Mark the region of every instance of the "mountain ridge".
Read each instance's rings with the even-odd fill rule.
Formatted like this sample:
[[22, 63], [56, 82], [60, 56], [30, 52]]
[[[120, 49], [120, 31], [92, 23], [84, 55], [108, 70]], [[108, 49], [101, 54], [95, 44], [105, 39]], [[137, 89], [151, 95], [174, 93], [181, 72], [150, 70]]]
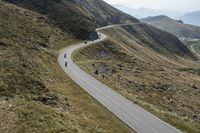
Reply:
[[177, 11], [171, 11], [163, 9], [164, 10], [160, 9], [161, 10], [157, 9], [159, 10], [148, 8], [143, 7], [136, 9], [134, 9], [127, 6], [121, 5], [112, 5], [115, 7], [120, 10], [132, 15], [133, 16], [139, 19], [144, 18], [150, 16], [165, 15], [167, 15], [173, 18], [176, 18], [182, 15], [183, 14]]
[[[44, 0], [11, 0], [3, 0], [29, 9], [31, 9], [44, 14], [57, 25], [62, 29], [67, 32], [71, 32], [74, 36], [79, 38], [81, 39], [85, 39], [89, 38], [90, 34], [95, 31], [96, 28], [99, 27], [108, 25], [113, 24], [117, 24], [129, 22], [139, 22], [138, 20], [131, 16], [122, 12], [118, 9], [114, 8], [105, 2], [101, 0], [97, 0], [93, 1], [89, 0], [75, 0], [77, 1], [71, 0], [61, 0], [57, 1], [53, 0], [48, 0], [48, 1]], [[45, 7], [44, 5], [45, 1], [46, 1], [46, 5]], [[44, 12], [44, 7], [46, 8]]]
[[178, 37], [179, 38], [187, 38], [196, 39], [200, 39], [200, 27], [198, 26], [191, 25], [183, 23], [185, 22], [180, 20], [175, 20], [169, 17], [164, 15], [159, 15], [161, 16], [149, 17], [145, 18], [140, 20], [140, 21], [148, 24], [158, 28], [162, 30], [166, 31]]

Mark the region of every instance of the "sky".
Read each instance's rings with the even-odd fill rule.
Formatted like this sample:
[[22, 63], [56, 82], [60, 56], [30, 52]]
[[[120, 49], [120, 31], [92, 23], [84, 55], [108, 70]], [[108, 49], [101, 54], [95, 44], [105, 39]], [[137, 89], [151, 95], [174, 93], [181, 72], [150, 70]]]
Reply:
[[174, 11], [185, 12], [190, 12], [200, 10], [200, 0], [103, 0], [112, 5], [118, 5], [118, 4], [130, 7], [134, 9], [142, 8], [143, 7], [152, 9], [161, 10], [167, 10]]

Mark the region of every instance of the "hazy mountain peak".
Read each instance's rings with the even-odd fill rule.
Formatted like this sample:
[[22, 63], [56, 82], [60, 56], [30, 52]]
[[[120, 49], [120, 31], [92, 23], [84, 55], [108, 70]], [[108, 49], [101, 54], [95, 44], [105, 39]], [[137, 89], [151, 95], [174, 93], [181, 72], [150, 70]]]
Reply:
[[181, 13], [176, 11], [172, 11], [165, 9], [160, 10], [162, 9], [157, 10], [159, 9], [152, 9], [144, 7], [143, 7], [136, 9], [122, 5], [112, 5], [118, 9], [123, 11], [135, 17], [140, 18], [144, 18], [150, 16], [166, 15], [171, 17], [173, 18], [177, 18], [183, 14]]
[[181, 17], [179, 18], [182, 20], [186, 23], [200, 26], [200, 10], [198, 11], [190, 12], [185, 14]]

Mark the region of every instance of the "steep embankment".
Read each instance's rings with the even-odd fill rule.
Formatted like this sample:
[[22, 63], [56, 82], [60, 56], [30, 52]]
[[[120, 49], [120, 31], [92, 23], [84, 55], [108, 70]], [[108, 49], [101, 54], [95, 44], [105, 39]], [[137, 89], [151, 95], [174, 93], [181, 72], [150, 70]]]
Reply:
[[57, 1], [53, 0], [5, 0], [27, 8], [30, 9], [34, 9], [34, 10], [44, 14], [57, 25], [64, 30], [73, 34], [73, 35], [82, 39], [88, 38], [90, 34], [90, 33], [94, 31], [96, 27], [99, 27], [111, 24], [116, 24], [130, 22], [138, 22], [138, 20], [129, 15], [126, 14], [114, 8], [103, 1], [101, 0], [61, 0]]
[[200, 128], [199, 122], [200, 118], [200, 109], [198, 108], [200, 105], [199, 95], [200, 83], [200, 69], [198, 64], [191, 60], [193, 57], [190, 51], [175, 37], [170, 34], [144, 24], [134, 24], [130, 25], [116, 26], [99, 30], [110, 37], [108, 40], [99, 44], [88, 47], [82, 50], [75, 56], [75, 60], [81, 67], [83, 69], [118, 92], [134, 102], [167, 122], [184, 131], [191, 133], [195, 133], [199, 132]]
[[[114, 36], [120, 39], [117, 39], [118, 41], [123, 42], [130, 42], [131, 40], [135, 40], [134, 41], [142, 46], [150, 48], [150, 49], [159, 53], [166, 56], [179, 56], [187, 58], [194, 59], [194, 56], [186, 46], [174, 36], [166, 32], [160, 30], [151, 26], [141, 23], [137, 23], [135, 24], [118, 26], [116, 26], [112, 28], [105, 29], [103, 30], [106, 34]], [[127, 38], [127, 40], [125, 39], [121, 40], [119, 36], [123, 34], [124, 34], [123, 37], [126, 38]], [[135, 45], [126, 44], [133, 48], [134, 46]], [[112, 29], [113, 33], [111, 33], [110, 29]]]
[[48, 19], [40, 15], [29, 10], [18, 7], [17, 6], [0, 1], [0, 132], [20, 133], [25, 132], [35, 132], [40, 133], [49, 132], [47, 133], [64, 132], [70, 133], [79, 132], [116, 132], [121, 133], [132, 132], [126, 126], [109, 112], [106, 110], [95, 101], [65, 75], [57, 63], [57, 51], [63, 47], [78, 41], [71, 38], [71, 35], [64, 33], [58, 28], [48, 23]]
[[170, 18], [166, 16], [158, 16], [154, 17], [148, 17], [140, 20], [143, 22], [156, 27], [160, 29], [168, 32], [178, 37], [179, 38], [185, 38], [200, 39], [200, 27], [198, 26], [191, 25], [187, 24], [184, 24], [184, 22], [175, 20]]
[[[187, 47], [190, 48], [193, 53], [196, 54], [196, 55], [198, 59], [199, 60], [200, 60], [200, 40], [194, 40], [190, 41], [191, 40], [183, 42], [187, 45], [185, 46], [189, 46]], [[199, 62], [200, 61], [198, 61], [198, 62]]]

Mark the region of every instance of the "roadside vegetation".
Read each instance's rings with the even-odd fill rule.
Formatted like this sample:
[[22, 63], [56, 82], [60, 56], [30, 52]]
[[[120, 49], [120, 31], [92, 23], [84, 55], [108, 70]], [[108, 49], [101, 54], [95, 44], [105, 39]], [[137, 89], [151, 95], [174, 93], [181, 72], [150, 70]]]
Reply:
[[[115, 26], [110, 28], [99, 30], [109, 36], [107, 40], [98, 44], [87, 47], [76, 52], [74, 56], [74, 61], [84, 70], [99, 80], [112, 88], [116, 91], [153, 114], [179, 129], [185, 132], [192, 133], [196, 133], [200, 132], [200, 89], [200, 68], [199, 64], [195, 62], [195, 58], [187, 48], [179, 41], [168, 33], [157, 30], [142, 24], [134, 24], [127, 26]], [[167, 36], [167, 39], [163, 36]]]
[[47, 18], [39, 14], [23, 8], [0, 1], [0, 83], [0, 132], [18, 133], [25, 132], [33, 132], [42, 133], [46, 132], [50, 133], [63, 132], [72, 133], [76, 132], [80, 133], [85, 132], [107, 132], [122, 133], [133, 132], [124, 124], [86, 93], [69, 78], [65, 75], [58, 65], [57, 60], [58, 52], [62, 47], [70, 45], [78, 41], [69, 34], [50, 24]]
[[200, 40], [198, 40], [192, 41], [188, 40], [186, 41], [185, 42], [186, 46], [188, 46], [190, 48], [191, 45], [194, 45], [194, 48], [196, 52], [200, 54]]
[[[138, 23], [138, 20], [115, 9], [100, 0], [80, 0], [74, 1], [62, 0], [56, 1], [52, 0], [48, 0], [50, 7], [44, 7], [44, 1], [36, 0], [4, 0], [0, 2], [0, 111], [0, 132], [9, 132], [17, 133], [26, 132], [57, 133], [63, 132], [72, 133], [76, 132], [119, 133], [125, 133], [134, 132], [103, 107], [66, 76], [60, 68], [57, 62], [57, 57], [60, 49], [64, 47], [80, 41], [76, 37], [80, 39], [87, 38], [96, 27], [110, 24], [132, 22]], [[175, 37], [168, 33], [159, 30], [144, 24], [135, 24], [105, 29], [101, 31], [110, 36], [108, 40], [99, 44], [84, 49], [77, 53], [74, 59], [82, 68], [95, 77], [132, 101], [137, 104], [180, 129], [184, 131], [194, 133], [200, 131], [200, 98], [200, 71], [199, 64], [195, 63], [195, 58], [191, 52]], [[14, 2], [15, 5], [6, 3], [5, 1]], [[96, 19], [97, 15], [105, 14]], [[93, 13], [90, 9], [97, 11]]]

